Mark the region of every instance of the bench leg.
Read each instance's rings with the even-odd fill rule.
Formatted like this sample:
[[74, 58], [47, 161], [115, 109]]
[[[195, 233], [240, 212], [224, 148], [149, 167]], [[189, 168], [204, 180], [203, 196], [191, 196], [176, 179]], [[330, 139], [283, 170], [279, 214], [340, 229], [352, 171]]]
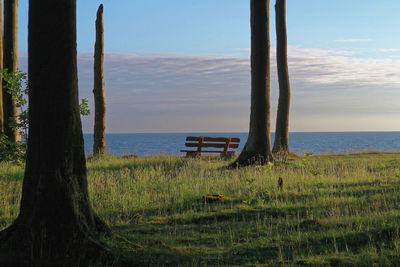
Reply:
[[230, 151], [226, 153], [221, 153], [221, 158], [229, 160], [233, 158], [235, 156], [235, 152], [234, 151]]

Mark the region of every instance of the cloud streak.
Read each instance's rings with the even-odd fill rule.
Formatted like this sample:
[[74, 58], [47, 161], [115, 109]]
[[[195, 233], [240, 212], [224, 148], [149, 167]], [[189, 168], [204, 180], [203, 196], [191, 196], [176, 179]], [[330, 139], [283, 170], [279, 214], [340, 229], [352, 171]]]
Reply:
[[[155, 55], [127, 54], [107, 54], [105, 60], [107, 98], [109, 106], [109, 129], [114, 132], [141, 131], [247, 131], [250, 105], [250, 63], [248, 57], [238, 56], [166, 54], [159, 53]], [[314, 130], [346, 130], [351, 124], [361, 130], [373, 127], [374, 122], [366, 124], [364, 118], [372, 115], [385, 118], [393, 123], [387, 125], [387, 130], [393, 130], [393, 125], [400, 125], [398, 117], [400, 93], [400, 60], [392, 59], [354, 58], [350, 51], [342, 50], [309, 49], [292, 46], [289, 50], [289, 65], [293, 92], [291, 124], [293, 130], [301, 131]], [[278, 94], [276, 67], [276, 58], [272, 56], [271, 77], [272, 113], [274, 118]], [[92, 62], [92, 56], [80, 55], [79, 59], [80, 69], [90, 69]], [[307, 118], [321, 122], [308, 129], [302, 126]], [[80, 71], [82, 92], [91, 87], [83, 83], [89, 79]], [[359, 121], [360, 123], [346, 123], [346, 120]], [[381, 123], [375, 122], [379, 129], [383, 127]], [[330, 117], [334, 123], [332, 125], [327, 121]]]
[[379, 49], [380, 52], [387, 53], [400, 52], [400, 48], [390, 48], [386, 49]]
[[[147, 132], [248, 131], [250, 104], [250, 62], [248, 56], [221, 55], [188, 55], [176, 53], [156, 53], [139, 52], [130, 54], [105, 53], [105, 77], [107, 112], [107, 132]], [[331, 131], [354, 130], [400, 130], [400, 59], [396, 58], [382, 59], [353, 57], [352, 51], [341, 50], [309, 49], [290, 45], [288, 59], [292, 90], [291, 131]], [[80, 97], [88, 98], [93, 111], [93, 55], [88, 53], [79, 53], [78, 58]], [[272, 118], [275, 118], [278, 94], [276, 59], [273, 54], [271, 64], [271, 104]], [[84, 132], [92, 132], [93, 117], [83, 117]]]
[[351, 39], [347, 39], [335, 40], [335, 42], [342, 43], [355, 43], [366, 42], [370, 42], [374, 40], [370, 39], [361, 39], [353, 38]]

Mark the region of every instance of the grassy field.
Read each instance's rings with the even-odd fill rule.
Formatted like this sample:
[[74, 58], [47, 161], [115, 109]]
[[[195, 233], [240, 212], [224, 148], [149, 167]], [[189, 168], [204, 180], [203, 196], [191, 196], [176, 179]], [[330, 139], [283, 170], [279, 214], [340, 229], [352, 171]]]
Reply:
[[[400, 153], [365, 153], [330, 156], [294, 157], [287, 161], [268, 166], [231, 170], [223, 169], [229, 162], [213, 158], [197, 160], [171, 156], [128, 158], [108, 157], [97, 160], [88, 160], [88, 174], [90, 197], [95, 209], [121, 238], [102, 240], [114, 250], [122, 253], [133, 263], [141, 265], [200, 266], [225, 265], [278, 266], [318, 265], [327, 266], [400, 266]], [[23, 174], [23, 168], [9, 164], [0, 164], [0, 230], [8, 226], [17, 215]], [[208, 202], [202, 197], [208, 194], [217, 194], [226, 197], [225, 202]], [[283, 191], [278, 188], [278, 178], [283, 178]]]

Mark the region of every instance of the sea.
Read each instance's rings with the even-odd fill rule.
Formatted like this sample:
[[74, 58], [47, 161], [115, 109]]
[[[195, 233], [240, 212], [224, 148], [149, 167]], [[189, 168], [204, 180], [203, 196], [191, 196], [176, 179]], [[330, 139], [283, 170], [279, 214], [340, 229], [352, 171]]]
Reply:
[[[305, 151], [313, 153], [317, 155], [379, 151], [394, 152], [400, 152], [400, 132], [293, 132], [289, 134], [289, 146], [291, 151], [299, 155], [303, 155]], [[134, 133], [106, 134], [106, 149], [108, 154], [119, 155], [132, 154], [141, 156], [154, 155], [185, 155], [179, 151], [185, 148], [184, 144], [187, 136], [233, 137], [237, 137], [241, 140], [238, 151], [239, 153], [247, 141], [248, 133], [236, 132], [225, 132], [221, 133]], [[84, 134], [85, 152], [88, 155], [92, 153], [93, 141], [93, 134]], [[271, 135], [272, 145], [274, 138], [274, 132]]]

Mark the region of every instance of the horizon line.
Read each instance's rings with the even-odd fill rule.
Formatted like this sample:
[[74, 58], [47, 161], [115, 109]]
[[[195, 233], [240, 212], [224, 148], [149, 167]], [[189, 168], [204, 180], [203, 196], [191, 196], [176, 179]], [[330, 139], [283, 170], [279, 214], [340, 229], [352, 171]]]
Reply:
[[[196, 131], [192, 131], [164, 132], [153, 132], [151, 131], [149, 132], [106, 132], [106, 134], [183, 134], [200, 133], [198, 134], [206, 133], [204, 134], [211, 133], [238, 133], [242, 134], [249, 133], [246, 131]], [[357, 131], [358, 130], [353, 131], [349, 130], [351, 131], [289, 131], [289, 133], [392, 133], [399, 132], [400, 134], [400, 130], [383, 130], [361, 131], [363, 130]], [[85, 132], [82, 134], [95, 134], [92, 132]], [[274, 133], [275, 135], [275, 131], [271, 131], [270, 134]]]

